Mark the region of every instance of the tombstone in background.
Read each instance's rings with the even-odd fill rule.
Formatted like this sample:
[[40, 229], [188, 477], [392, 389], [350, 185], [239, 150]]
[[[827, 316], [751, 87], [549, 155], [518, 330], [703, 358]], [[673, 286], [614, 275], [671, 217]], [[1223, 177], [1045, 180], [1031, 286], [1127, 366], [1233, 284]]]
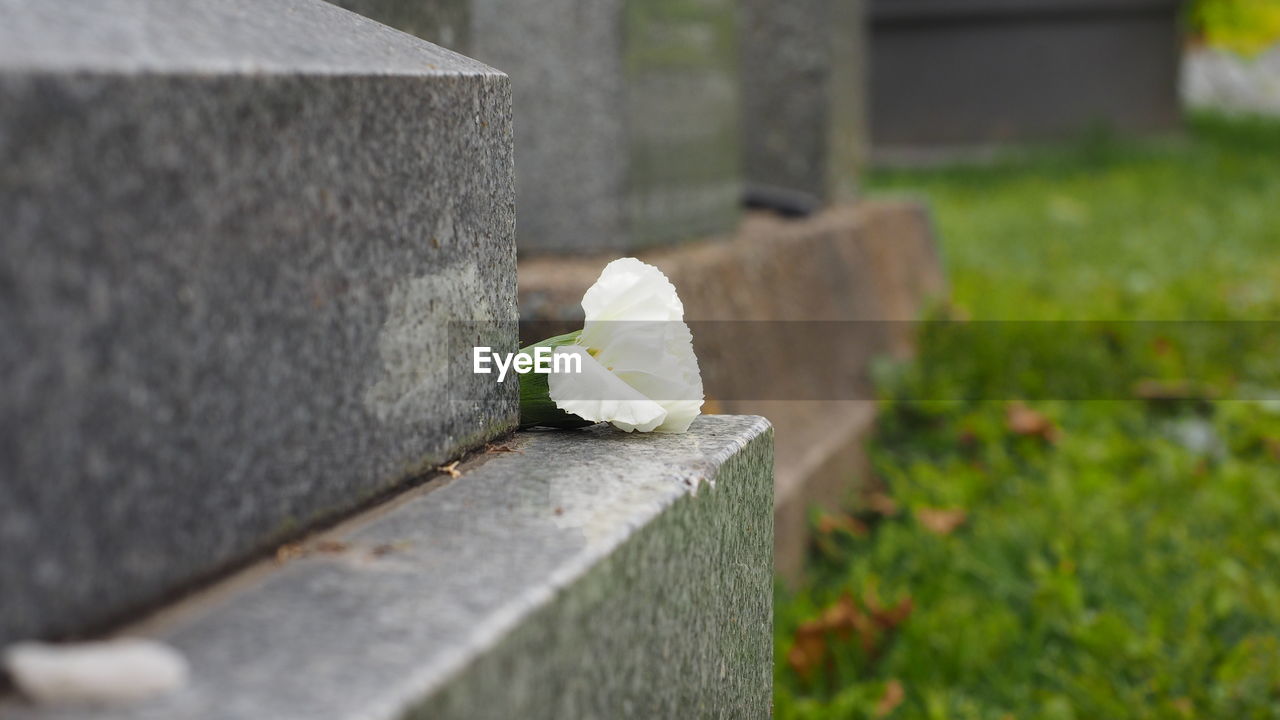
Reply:
[[317, 0], [142, 0], [104, 5], [94, 0], [0, 0], [0, 349], [0, 645], [21, 638], [83, 632], [139, 608], [513, 428], [519, 411], [515, 383], [461, 389], [448, 383], [447, 337], [452, 321], [489, 320], [483, 345], [515, 349], [514, 195], [509, 80], [491, 68]]
[[1179, 128], [1181, 112], [1177, 89], [1181, 49], [1179, 0], [968, 0], [871, 0], [871, 135], [876, 161], [897, 164], [945, 162], [976, 153], [983, 156], [1003, 143], [1068, 139], [1097, 128], [1133, 133], [1171, 132]]
[[744, 175], [751, 205], [776, 206], [795, 202], [812, 206], [854, 198], [865, 147], [866, 122], [865, 83], [865, 20], [863, 0], [793, 0], [783, 3], [766, 0], [742, 0], [741, 9]]
[[437, 42], [445, 42], [446, 27], [432, 27], [443, 8], [463, 4], [470, 33], [454, 46], [511, 75], [514, 94], [520, 252], [525, 253], [570, 252], [618, 252], [723, 233], [736, 225], [741, 193], [735, 0], [447, 0], [333, 0], [340, 5]]

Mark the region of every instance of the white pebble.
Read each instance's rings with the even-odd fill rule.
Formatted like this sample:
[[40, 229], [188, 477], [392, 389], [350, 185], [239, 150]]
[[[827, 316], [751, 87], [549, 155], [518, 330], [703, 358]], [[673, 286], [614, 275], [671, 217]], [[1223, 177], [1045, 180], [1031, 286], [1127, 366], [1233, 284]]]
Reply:
[[184, 657], [172, 647], [152, 640], [140, 639], [118, 639], [108, 641], [71, 644], [52, 644], [36, 642], [17, 643], [5, 649], [3, 661], [10, 678], [22, 693], [38, 704], [118, 705], [136, 702], [176, 689], [187, 682], [188, 666]]

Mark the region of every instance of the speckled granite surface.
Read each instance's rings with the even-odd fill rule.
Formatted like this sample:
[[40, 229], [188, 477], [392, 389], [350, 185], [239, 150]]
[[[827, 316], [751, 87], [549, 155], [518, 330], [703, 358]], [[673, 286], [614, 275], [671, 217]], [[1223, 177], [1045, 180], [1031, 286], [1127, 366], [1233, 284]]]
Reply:
[[740, 0], [744, 173], [750, 188], [796, 190], [822, 201], [847, 201], [854, 196], [866, 149], [866, 18], [863, 0]]
[[115, 713], [37, 712], [13, 703], [0, 706], [0, 714], [19, 720], [209, 720], [391, 720], [397, 718], [551, 718], [768, 717], [772, 691], [772, 429], [762, 417], [703, 416], [683, 435], [628, 435], [601, 425], [582, 431], [526, 432], [461, 467], [462, 476], [311, 541], [311, 552], [283, 566], [254, 570], [140, 628], [175, 644], [191, 661], [193, 683], [174, 696]]
[[736, 0], [430, 0], [332, 0], [337, 4], [466, 53], [512, 75], [519, 215], [518, 244], [521, 254], [615, 252], [700, 239], [732, 230], [738, 222], [742, 191]]
[[[67, 0], [0, 1], [0, 356], [0, 641], [78, 632], [156, 600], [164, 593], [512, 428], [517, 420], [516, 387], [491, 384], [459, 401], [445, 374], [447, 324], [455, 320], [509, 320], [515, 317], [514, 195], [509, 80], [491, 68], [317, 0]], [[513, 328], [487, 340], [515, 349]]]

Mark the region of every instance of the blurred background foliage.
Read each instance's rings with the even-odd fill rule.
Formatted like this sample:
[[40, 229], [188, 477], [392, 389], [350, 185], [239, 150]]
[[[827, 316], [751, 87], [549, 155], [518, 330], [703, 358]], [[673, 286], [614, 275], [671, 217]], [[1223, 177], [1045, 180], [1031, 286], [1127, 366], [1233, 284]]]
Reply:
[[1249, 55], [1260, 53], [1280, 41], [1280, 0], [1196, 0], [1188, 6], [1189, 20], [1193, 32], [1207, 44]]
[[[924, 193], [934, 207], [953, 286], [953, 302], [936, 313], [950, 322], [924, 326], [918, 360], [879, 371], [882, 416], [870, 449], [877, 479], [847, 514], [818, 514], [808, 576], [801, 588], [777, 590], [775, 714], [780, 718], [1280, 718], [1280, 404], [1275, 347], [1230, 341], [1230, 333], [1211, 334], [1205, 349], [1181, 333], [1125, 332], [1125, 324], [1088, 326], [1071, 339], [1076, 352], [1043, 354], [1039, 371], [1103, 380], [1118, 366], [1151, 381], [1114, 388], [1125, 399], [1064, 401], [1042, 393], [1009, 400], [1007, 347], [992, 345], [992, 333], [931, 330], [987, 320], [1195, 319], [1243, 323], [1280, 318], [1280, 122], [1198, 115], [1182, 140], [1119, 141], [1099, 133], [1071, 147], [1025, 154], [989, 166], [873, 173], [873, 191]], [[1251, 382], [1257, 402], [1213, 401]], [[1197, 355], [1202, 374], [1189, 384], [1183, 357]]]

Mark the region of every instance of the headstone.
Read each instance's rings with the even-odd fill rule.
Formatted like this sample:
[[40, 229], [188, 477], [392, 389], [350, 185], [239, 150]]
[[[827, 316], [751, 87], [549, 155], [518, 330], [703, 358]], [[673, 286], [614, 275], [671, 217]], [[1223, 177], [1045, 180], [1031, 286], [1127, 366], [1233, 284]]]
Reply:
[[147, 605], [336, 512], [344, 511], [509, 429], [518, 418], [515, 386], [490, 384], [461, 393], [446, 384], [445, 338], [452, 320], [490, 320], [490, 346], [515, 348], [514, 200], [509, 80], [491, 68], [317, 0], [66, 0], [0, 0], [0, 343], [0, 642], [80, 633]]
[[526, 432], [459, 468], [460, 477], [318, 537], [286, 564], [245, 573], [128, 631], [168, 642], [186, 656], [191, 670], [187, 687], [171, 695], [116, 711], [44, 712], [0, 701], [0, 715], [10, 720], [399, 720], [413, 718], [484, 720], [585, 718], [768, 717], [772, 692], [772, 431], [761, 417], [703, 416], [684, 434], [626, 434], [604, 425], [581, 431]]
[[[734, 0], [705, 0], [468, 0], [470, 36], [457, 40], [457, 48], [512, 75], [514, 99], [519, 222], [517, 243], [522, 254], [557, 252], [620, 252], [640, 247], [697, 239], [729, 230], [737, 223], [742, 188], [739, 134], [739, 99]], [[444, 42], [445, 28], [433, 27], [436, 3], [425, 0], [413, 4], [380, 0], [334, 0], [341, 5], [438, 42]]]
[[869, 0], [871, 64], [870, 92], [872, 155], [876, 164], [927, 165], [988, 158], [1010, 143], [1069, 140], [1100, 129], [1123, 133], [1166, 133], [1176, 131], [1182, 122], [1177, 83], [1183, 43], [1180, 0]]
[[811, 205], [851, 200], [855, 196], [866, 143], [865, 13], [863, 0], [742, 0], [741, 9], [744, 174], [752, 204], [779, 209], [778, 205], [798, 193], [808, 198]]

